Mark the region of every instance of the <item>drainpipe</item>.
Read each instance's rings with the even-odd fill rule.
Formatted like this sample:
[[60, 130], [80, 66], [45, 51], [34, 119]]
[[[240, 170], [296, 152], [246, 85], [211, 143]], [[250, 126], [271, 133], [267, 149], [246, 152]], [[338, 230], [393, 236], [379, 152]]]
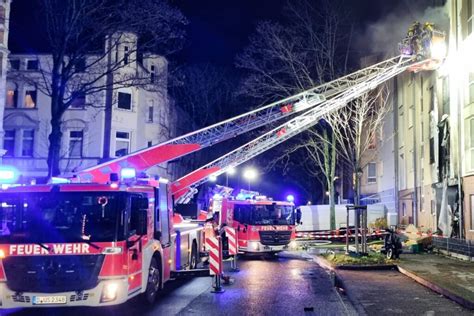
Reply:
[[400, 217], [399, 202], [399, 176], [400, 178], [399, 171], [399, 139], [398, 114], [399, 116], [398, 107], [398, 84], [397, 77], [393, 78], [394, 86], [394, 91], [395, 91], [392, 104], [393, 108], [393, 119], [394, 129], [396, 137], [394, 137], [394, 169], [395, 179], [394, 194], [395, 210], [397, 211], [398, 217], [397, 221], [400, 223], [401, 215]]

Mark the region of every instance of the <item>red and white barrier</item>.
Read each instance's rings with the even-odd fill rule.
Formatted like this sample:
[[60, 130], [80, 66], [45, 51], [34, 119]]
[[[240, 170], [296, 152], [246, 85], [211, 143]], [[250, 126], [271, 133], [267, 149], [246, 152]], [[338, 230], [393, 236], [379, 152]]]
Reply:
[[206, 245], [208, 246], [209, 250], [209, 264], [210, 274], [213, 275], [219, 275], [219, 277], [222, 273], [222, 260], [221, 253], [222, 255], [220, 239], [219, 241], [218, 238], [214, 237], [208, 237], [210, 238], [206, 238]]
[[[336, 240], [346, 238], [346, 234], [345, 233], [341, 234], [332, 232], [324, 234], [320, 233], [301, 232], [296, 234], [297, 239], [301, 238], [314, 239], [326, 239], [330, 240], [332, 239]], [[378, 238], [382, 237], [387, 233], [383, 232], [377, 231], [376, 232], [368, 233], [366, 234], [367, 238]], [[349, 237], [355, 237], [355, 233], [350, 231], [349, 232]], [[357, 235], [362, 238], [362, 236], [361, 232]]]
[[228, 245], [229, 255], [236, 255], [237, 253], [237, 238], [235, 228], [226, 226], [225, 229], [226, 235], [228, 239]]

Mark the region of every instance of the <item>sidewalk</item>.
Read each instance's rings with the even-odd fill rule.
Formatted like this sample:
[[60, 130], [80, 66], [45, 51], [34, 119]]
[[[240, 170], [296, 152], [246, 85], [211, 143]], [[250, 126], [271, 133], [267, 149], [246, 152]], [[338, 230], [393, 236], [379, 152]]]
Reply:
[[433, 254], [401, 254], [398, 266], [400, 272], [412, 278], [416, 281], [468, 308], [474, 309], [474, 263], [470, 262]]
[[[441, 294], [449, 299], [470, 310], [474, 310], [474, 262], [470, 262], [434, 254], [409, 254], [403, 253], [395, 263], [394, 269], [435, 292]], [[348, 267], [340, 266], [334, 266], [324, 258], [314, 254], [314, 260], [321, 266], [326, 269], [333, 271], [336, 277], [343, 286], [349, 285], [347, 291], [356, 293], [358, 290], [351, 289], [349, 276], [350, 276], [349, 270], [355, 271], [352, 275], [357, 277], [357, 271], [369, 273], [365, 278], [369, 278], [371, 271], [375, 279], [381, 267], [382, 266], [358, 266], [356, 265]]]

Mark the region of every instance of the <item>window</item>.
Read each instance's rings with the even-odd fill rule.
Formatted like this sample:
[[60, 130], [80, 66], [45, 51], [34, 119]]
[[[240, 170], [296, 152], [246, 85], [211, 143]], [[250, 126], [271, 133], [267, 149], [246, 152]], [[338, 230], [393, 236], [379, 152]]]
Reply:
[[150, 70], [150, 79], [151, 83], [154, 83], [155, 79], [155, 66], [153, 65], [151, 65]]
[[5, 157], [13, 157], [15, 154], [15, 130], [5, 130], [3, 148], [6, 150]]
[[20, 60], [10, 60], [10, 68], [13, 70], [19, 70], [20, 68]]
[[122, 109], [131, 110], [131, 94], [122, 92], [118, 92], [118, 108]]
[[147, 144], [148, 149], [149, 148], [152, 147], [152, 141], [148, 141]]
[[7, 91], [5, 107], [8, 108], [17, 108], [17, 97], [18, 93], [17, 90], [9, 89]]
[[405, 189], [406, 184], [406, 180], [405, 165], [404, 154], [400, 154], [399, 161], [399, 168], [398, 172], [399, 174], [399, 181], [400, 189]]
[[22, 147], [22, 156], [25, 157], [33, 157], [34, 141], [34, 130], [23, 130]]
[[376, 137], [375, 132], [371, 134], [370, 140], [368, 145], [368, 149], [376, 149]]
[[75, 62], [75, 66], [74, 64], [75, 70], [77, 72], [85, 72], [86, 68], [86, 62], [84, 58], [78, 58]]
[[82, 157], [83, 139], [83, 131], [70, 131], [69, 136], [69, 157]]
[[434, 88], [432, 85], [429, 89], [429, 110], [430, 112], [434, 110], [435, 99], [434, 96]]
[[130, 47], [126, 46], [124, 48], [124, 63], [126, 66], [129, 62], [129, 48]]
[[76, 92], [78, 93], [74, 93], [73, 99], [71, 103], [70, 108], [75, 109], [84, 109], [86, 101], [86, 96], [84, 92]]
[[27, 108], [34, 108], [36, 107], [37, 91], [35, 90], [26, 90], [25, 94], [24, 103], [24, 107]]
[[[167, 193], [167, 189], [166, 184], [160, 182], [159, 187], [159, 193], [158, 210], [159, 214], [158, 218], [161, 223], [161, 230], [162, 234], [161, 239], [162, 244], [165, 245], [169, 244], [170, 240], [170, 226], [169, 217], [170, 207]], [[156, 225], [156, 229], [160, 229], [160, 225]]]
[[377, 181], [377, 169], [376, 171], [377, 164], [372, 162], [370, 163], [368, 163], [367, 168], [368, 172], [367, 173], [367, 182], [370, 183], [376, 183]]
[[398, 133], [399, 147], [401, 147], [403, 146], [405, 141], [404, 132], [405, 125], [404, 118], [404, 114], [402, 111], [399, 116], [399, 124]]
[[470, 132], [469, 143], [470, 162], [470, 170], [474, 170], [474, 118], [470, 118], [469, 121]]
[[166, 114], [164, 106], [161, 106], [160, 115], [160, 124], [164, 126], [166, 126]]
[[118, 157], [124, 156], [128, 154], [130, 150], [130, 133], [126, 132], [116, 132], [116, 139], [115, 156]]
[[433, 137], [431, 138], [430, 139], [429, 149], [430, 151], [430, 164], [434, 164], [435, 162], [435, 150], [434, 137]]
[[471, 216], [470, 230], [474, 230], [474, 195], [470, 195], [470, 218]]
[[27, 70], [38, 70], [39, 67], [38, 60], [28, 60], [27, 63]]
[[450, 113], [449, 108], [449, 81], [448, 77], [444, 77], [442, 81], [442, 97], [443, 113], [448, 114]]
[[470, 72], [472, 73], [469, 73], [469, 104], [474, 103], [474, 72]]
[[148, 116], [147, 121], [149, 122], [153, 122], [154, 112], [154, 108], [153, 101], [151, 101], [148, 107]]

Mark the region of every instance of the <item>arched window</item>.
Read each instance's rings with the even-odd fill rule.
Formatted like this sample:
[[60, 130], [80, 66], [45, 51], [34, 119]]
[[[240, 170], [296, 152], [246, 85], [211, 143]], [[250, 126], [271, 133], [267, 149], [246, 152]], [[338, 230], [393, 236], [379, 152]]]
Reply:
[[18, 92], [17, 85], [13, 83], [11, 85], [10, 82], [7, 86], [6, 96], [6, 100], [5, 107], [8, 108], [17, 108], [18, 106], [17, 101], [18, 103]]
[[24, 102], [24, 108], [30, 108], [30, 109], [38, 107], [37, 106], [37, 91], [36, 87], [32, 87], [30, 86], [25, 89]]

